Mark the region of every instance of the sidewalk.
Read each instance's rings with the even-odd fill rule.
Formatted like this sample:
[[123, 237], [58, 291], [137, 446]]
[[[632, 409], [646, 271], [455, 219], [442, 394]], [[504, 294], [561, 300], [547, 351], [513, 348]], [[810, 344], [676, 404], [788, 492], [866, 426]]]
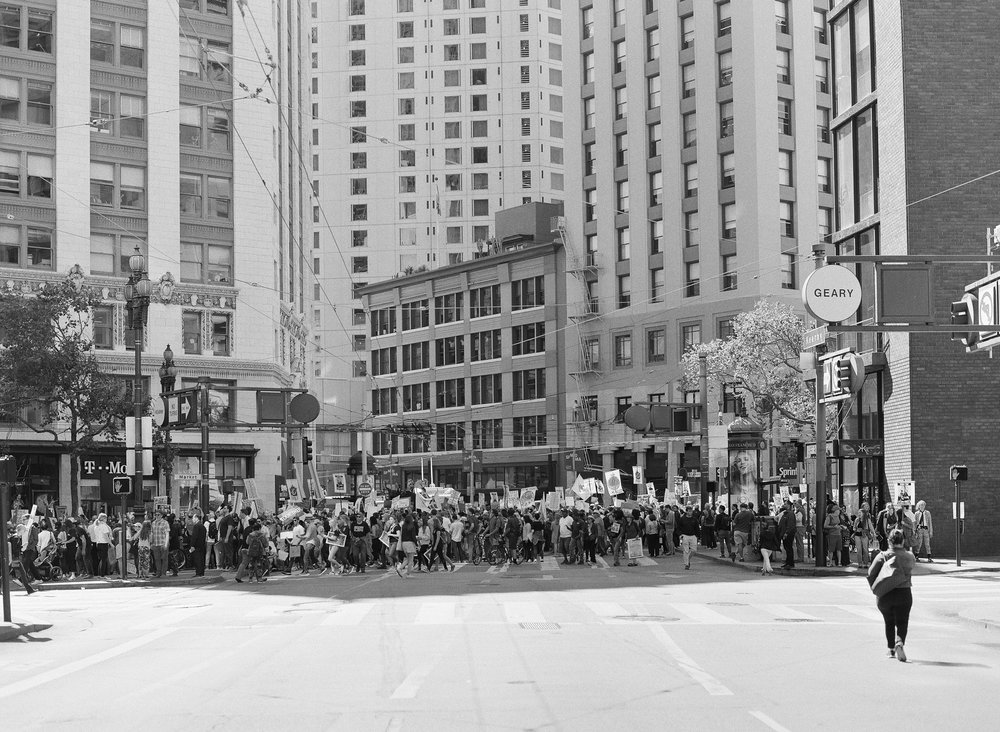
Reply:
[[[228, 578], [224, 575], [234, 573], [217, 570], [206, 570], [205, 577], [194, 577], [192, 570], [183, 570], [176, 578], [170, 575], [160, 578], [139, 580], [132, 573], [124, 582], [119, 576], [95, 577], [70, 581], [66, 580], [60, 580], [42, 583], [35, 582], [34, 586], [37, 590], [46, 592], [55, 591], [107, 589], [127, 587], [148, 587], [193, 586], [209, 585], [223, 582]], [[11, 583], [12, 593], [21, 593], [25, 592], [17, 584]]]
[[[961, 576], [988, 573], [1000, 573], [1000, 557], [990, 557], [971, 560], [963, 559], [962, 566], [958, 567], [954, 559], [935, 559], [933, 563], [918, 562], [913, 571], [913, 576]], [[794, 569], [782, 569], [780, 565], [783, 559], [772, 560], [772, 567], [776, 576], [780, 575], [798, 577], [865, 577], [868, 571], [854, 565], [846, 567], [816, 567], [813, 560], [806, 562], [797, 562]], [[976, 627], [1000, 631], [1000, 584], [998, 584], [997, 600], [979, 603], [971, 607], [960, 608], [949, 616]], [[724, 559], [714, 550], [699, 548], [695, 556], [749, 572], [759, 573], [764, 565], [760, 559], [734, 562], [728, 557]]]

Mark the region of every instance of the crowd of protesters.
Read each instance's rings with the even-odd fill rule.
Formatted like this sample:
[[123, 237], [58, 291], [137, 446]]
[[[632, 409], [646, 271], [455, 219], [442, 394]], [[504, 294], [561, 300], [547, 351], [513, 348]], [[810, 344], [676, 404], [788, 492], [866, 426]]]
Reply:
[[[628, 504], [627, 508], [591, 505], [547, 511], [537, 502], [532, 509], [446, 505], [428, 510], [386, 507], [370, 516], [351, 510], [320, 509], [283, 523], [273, 516], [253, 517], [250, 507], [235, 511], [225, 507], [206, 514], [196, 510], [182, 517], [158, 510], [147, 520], [121, 522], [102, 513], [89, 520], [26, 516], [8, 527], [15, 577], [31, 592], [36, 582], [121, 575], [124, 551], [127, 573], [140, 579], [176, 576], [185, 567], [202, 577], [207, 569], [235, 571], [237, 583], [245, 578], [249, 562], [261, 554], [272, 572], [340, 575], [392, 568], [402, 576], [435, 571], [454, 571], [456, 563], [478, 559], [501, 544], [509, 556], [537, 562], [550, 555], [567, 564], [595, 564], [599, 557], [610, 557], [613, 566], [635, 565], [637, 542], [649, 557], [681, 553], [686, 570], [697, 547], [740, 563], [761, 554], [763, 575], [773, 573], [772, 559], [781, 553], [785, 569], [808, 558], [807, 546], [815, 546], [815, 515], [798, 498], [755, 509], [753, 503], [689, 505]], [[908, 506], [887, 505], [873, 517], [866, 503], [850, 517], [843, 506], [829, 500], [823, 526], [827, 563], [847, 565], [869, 566], [873, 551], [886, 550], [892, 530], [903, 531], [905, 545], [931, 560], [932, 521], [923, 501], [911, 513]]]

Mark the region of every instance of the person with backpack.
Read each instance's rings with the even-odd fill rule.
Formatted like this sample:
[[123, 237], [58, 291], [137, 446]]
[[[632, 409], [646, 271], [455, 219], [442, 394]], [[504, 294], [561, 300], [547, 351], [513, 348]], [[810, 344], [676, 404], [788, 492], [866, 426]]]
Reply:
[[260, 529], [260, 524], [256, 519], [252, 519], [249, 525], [250, 532], [246, 537], [245, 542], [246, 546], [241, 551], [241, 561], [235, 577], [236, 583], [241, 583], [250, 561], [264, 557], [266, 555], [268, 546], [268, 538]]
[[216, 569], [221, 568], [216, 561], [215, 548], [218, 538], [218, 526], [215, 515], [210, 513], [207, 517], [205, 522], [206, 536], [206, 565], [208, 569]]
[[907, 658], [904, 647], [907, 637], [909, 616], [913, 605], [911, 576], [915, 561], [915, 557], [905, 546], [906, 537], [902, 529], [897, 528], [890, 531], [888, 538], [890, 549], [879, 553], [869, 567], [867, 577], [870, 587], [878, 599], [877, 606], [883, 617], [886, 641], [888, 646], [888, 657], [893, 657], [902, 662], [906, 662]]

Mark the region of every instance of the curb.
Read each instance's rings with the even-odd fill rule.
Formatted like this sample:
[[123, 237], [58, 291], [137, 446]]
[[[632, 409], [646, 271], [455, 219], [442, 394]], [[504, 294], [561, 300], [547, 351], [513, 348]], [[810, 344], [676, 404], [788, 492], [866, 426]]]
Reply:
[[118, 589], [118, 588], [135, 587], [145, 588], [150, 587], [203, 586], [218, 584], [226, 581], [226, 577], [220, 576], [215, 577], [193, 578], [172, 578], [168, 580], [159, 580], [155, 581], [149, 580], [106, 580], [79, 582], [56, 582], [37, 585], [36, 589], [46, 592], [57, 591]]
[[12, 623], [0, 622], [0, 642], [7, 642], [25, 635], [36, 633], [49, 628], [50, 625]]
[[[845, 577], [866, 576], [866, 571], [857, 567], [819, 568], [801, 563], [793, 569], [785, 569], [775, 564], [773, 568], [775, 576], [800, 577]], [[695, 556], [726, 566], [738, 569], [746, 572], [759, 573], [762, 568], [762, 564], [757, 562], [735, 562], [729, 559], [702, 552], [695, 552]]]

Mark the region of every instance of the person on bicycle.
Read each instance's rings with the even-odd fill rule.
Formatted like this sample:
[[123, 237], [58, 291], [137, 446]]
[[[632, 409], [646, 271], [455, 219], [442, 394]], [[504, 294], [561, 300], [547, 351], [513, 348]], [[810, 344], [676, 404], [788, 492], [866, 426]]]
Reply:
[[507, 546], [510, 559], [513, 560], [517, 552], [518, 545], [521, 539], [521, 523], [514, 509], [505, 509], [506, 520], [504, 526], [504, 536], [507, 541]]
[[503, 528], [503, 522], [498, 510], [494, 507], [490, 517], [486, 534], [485, 550], [488, 555], [495, 542], [499, 541]]

